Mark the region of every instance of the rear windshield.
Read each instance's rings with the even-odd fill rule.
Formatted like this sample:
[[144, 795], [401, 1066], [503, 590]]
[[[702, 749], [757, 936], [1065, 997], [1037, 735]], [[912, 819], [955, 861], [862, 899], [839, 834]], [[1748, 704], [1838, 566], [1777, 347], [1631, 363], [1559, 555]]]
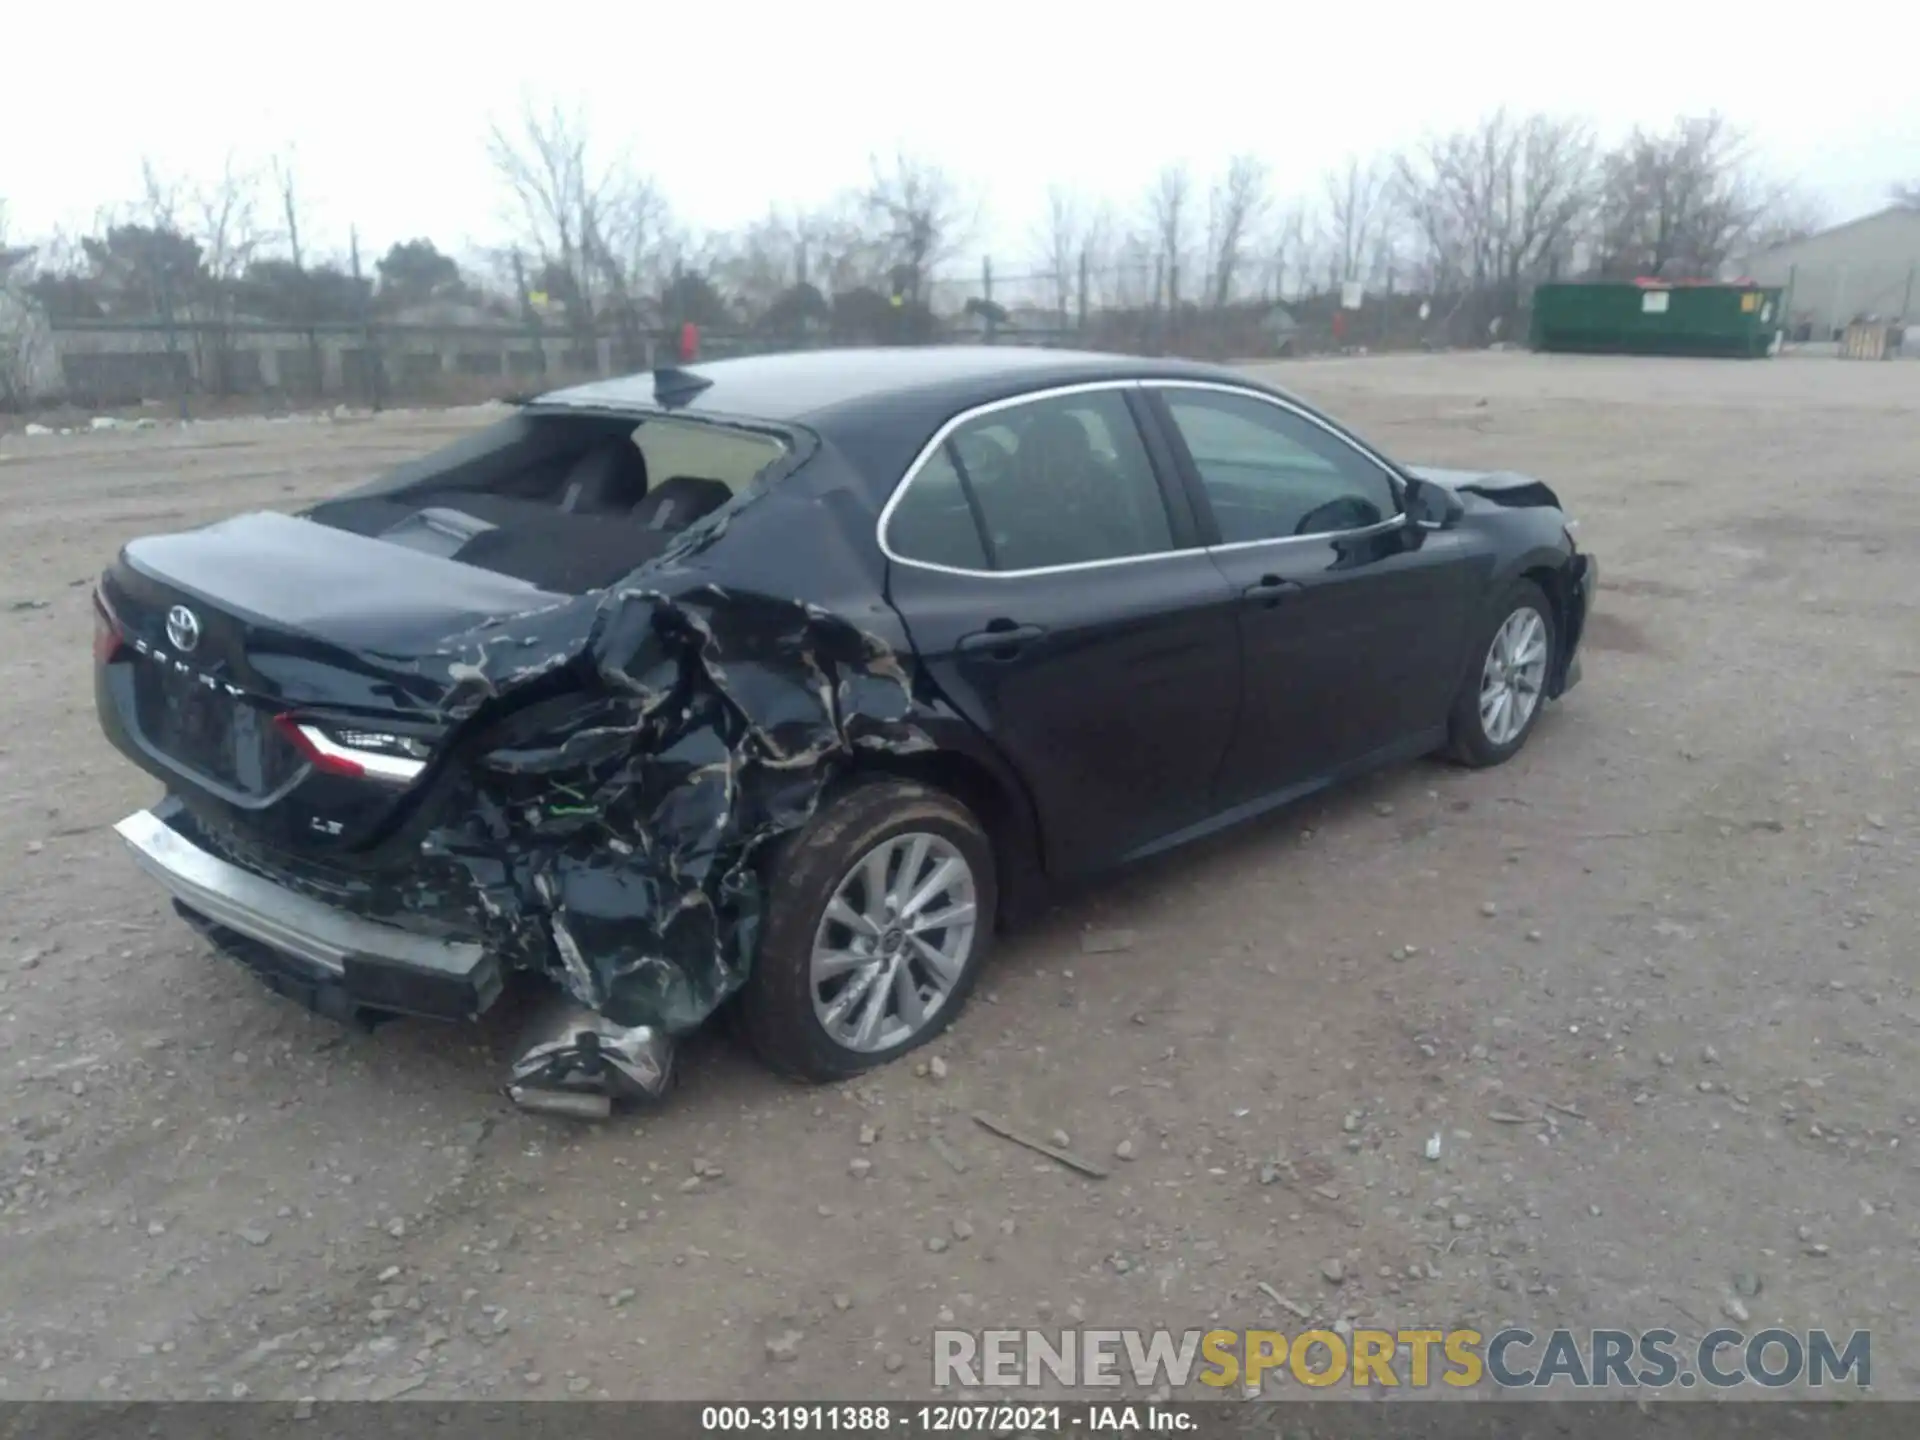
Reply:
[[646, 461], [647, 472], [657, 483], [678, 475], [717, 480], [737, 495], [761, 471], [784, 455], [787, 446], [775, 436], [662, 416], [646, 420], [633, 433], [632, 439]]
[[787, 452], [787, 443], [777, 435], [678, 417], [530, 411], [512, 417], [398, 469], [373, 484], [314, 507], [308, 516], [318, 522], [528, 581], [551, 592], [576, 593], [609, 585], [667, 551], [675, 537], [721, 510]]

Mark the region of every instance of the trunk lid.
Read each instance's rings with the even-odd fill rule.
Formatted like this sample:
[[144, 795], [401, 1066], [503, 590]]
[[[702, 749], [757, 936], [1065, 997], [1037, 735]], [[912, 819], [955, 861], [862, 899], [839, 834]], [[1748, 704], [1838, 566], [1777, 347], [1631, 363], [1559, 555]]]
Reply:
[[96, 693], [103, 724], [115, 744], [200, 811], [274, 845], [324, 851], [362, 845], [419, 796], [446, 735], [463, 673], [460, 639], [512, 617], [580, 603], [515, 579], [296, 517], [256, 512], [194, 531], [131, 541], [102, 578]]

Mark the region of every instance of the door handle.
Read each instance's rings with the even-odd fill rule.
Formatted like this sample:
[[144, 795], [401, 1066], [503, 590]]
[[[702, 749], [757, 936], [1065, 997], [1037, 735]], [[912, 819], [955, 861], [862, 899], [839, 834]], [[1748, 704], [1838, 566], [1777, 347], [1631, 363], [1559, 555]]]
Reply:
[[1272, 574], [1262, 576], [1257, 582], [1244, 588], [1242, 592], [1243, 602], [1269, 608], [1276, 606], [1288, 595], [1299, 592], [1303, 588], [1300, 583]]
[[1016, 624], [1010, 621], [998, 620], [989, 623], [986, 629], [963, 636], [957, 643], [957, 649], [962, 652], [1002, 660], [1012, 660], [1026, 644], [1041, 637], [1045, 632], [1042, 627], [1028, 624]]

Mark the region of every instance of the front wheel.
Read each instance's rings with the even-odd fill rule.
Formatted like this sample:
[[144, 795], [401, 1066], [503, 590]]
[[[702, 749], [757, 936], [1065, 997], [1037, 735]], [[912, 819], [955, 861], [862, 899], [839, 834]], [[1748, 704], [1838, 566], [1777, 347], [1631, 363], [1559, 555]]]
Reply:
[[1499, 765], [1520, 751], [1545, 705], [1547, 679], [1556, 641], [1552, 607], [1539, 587], [1529, 581], [1519, 581], [1506, 593], [1481, 633], [1474, 664], [1466, 675], [1449, 717], [1449, 755], [1461, 763], [1478, 768]]
[[891, 778], [865, 782], [828, 803], [805, 828], [786, 842], [771, 868], [766, 927], [739, 1005], [740, 1026], [753, 1049], [771, 1068], [807, 1081], [828, 1081], [861, 1073], [932, 1040], [953, 1021], [974, 984], [992, 937], [997, 895], [990, 839], [970, 811], [953, 797], [923, 784]]

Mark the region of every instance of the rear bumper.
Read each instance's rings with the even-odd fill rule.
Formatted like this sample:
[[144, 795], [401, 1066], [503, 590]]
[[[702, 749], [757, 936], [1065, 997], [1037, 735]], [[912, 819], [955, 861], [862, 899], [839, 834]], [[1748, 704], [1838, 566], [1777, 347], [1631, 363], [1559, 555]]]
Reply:
[[173, 896], [178, 906], [228, 955], [242, 962], [273, 989], [293, 996], [319, 1012], [343, 1018], [356, 1011], [403, 1013], [441, 1019], [468, 1019], [483, 1013], [501, 993], [502, 977], [498, 963], [481, 945], [416, 934], [355, 915], [305, 896], [211, 854], [168, 824], [163, 811], [140, 811], [114, 826], [139, 865]]

